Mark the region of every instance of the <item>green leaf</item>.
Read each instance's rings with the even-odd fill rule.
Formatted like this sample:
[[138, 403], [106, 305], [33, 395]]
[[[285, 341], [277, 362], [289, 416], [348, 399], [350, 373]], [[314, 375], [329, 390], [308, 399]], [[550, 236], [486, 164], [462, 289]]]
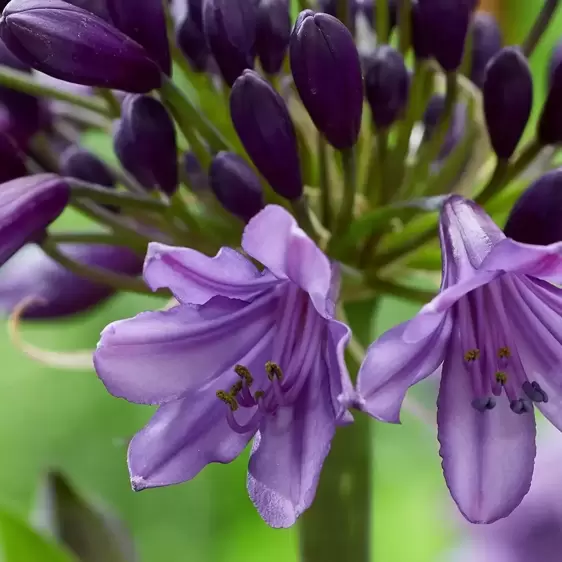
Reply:
[[34, 518], [38, 526], [47, 531], [76, 554], [81, 562], [135, 562], [137, 558], [134, 546], [130, 536], [120, 521], [110, 513], [92, 505], [79, 495], [62, 474], [55, 472], [47, 473], [37, 504]]
[[24, 521], [4, 511], [0, 511], [0, 560], [3, 562], [78, 562], [72, 555], [44, 537], [32, 528]]

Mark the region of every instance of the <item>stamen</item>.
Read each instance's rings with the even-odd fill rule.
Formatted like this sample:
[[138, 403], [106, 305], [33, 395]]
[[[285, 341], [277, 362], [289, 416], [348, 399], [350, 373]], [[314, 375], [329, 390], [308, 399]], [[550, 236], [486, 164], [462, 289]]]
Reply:
[[229, 394], [234, 397], [235, 397], [240, 393], [243, 388], [243, 382], [241, 381], [237, 381], [237, 382], [233, 384], [230, 390]]
[[527, 413], [533, 411], [532, 401], [524, 399], [520, 399], [512, 400], [510, 403], [510, 408], [514, 413], [519, 414]]
[[247, 386], [251, 386], [253, 382], [253, 378], [248, 368], [242, 365], [239, 364], [234, 367], [234, 370], [239, 377], [243, 379]]
[[547, 394], [537, 382], [533, 381], [531, 384], [534, 389], [542, 394], [543, 402], [547, 403], [549, 399]]
[[502, 385], [502, 386], [506, 384], [508, 379], [507, 374], [503, 371], [499, 371], [495, 373], [495, 379], [498, 384]]
[[526, 382], [522, 385], [522, 389], [529, 399], [533, 402], [537, 403], [544, 402], [548, 402], [548, 397], [546, 393], [542, 389], [538, 383], [534, 382], [524, 381]]
[[472, 400], [471, 404], [474, 409], [480, 412], [484, 412], [488, 410], [492, 410], [496, 405], [496, 400], [492, 397], [485, 397], [481, 398], [477, 398]]
[[283, 373], [281, 368], [275, 363], [269, 361], [265, 363], [265, 368], [269, 381], [273, 381], [276, 379], [280, 381], [283, 379]]
[[478, 349], [472, 349], [467, 351], [464, 355], [464, 357], [465, 361], [470, 362], [477, 360], [480, 356], [480, 350]]
[[230, 407], [230, 410], [233, 412], [237, 410], [238, 408], [238, 404], [234, 396], [222, 390], [218, 390], [216, 393], [217, 398], [218, 398]]
[[506, 359], [511, 357], [511, 352], [509, 348], [510, 347], [505, 346], [503, 347], [501, 347], [498, 351], [498, 357], [501, 358], [506, 358]]
[[237, 433], [242, 434], [253, 432], [255, 432], [258, 428], [262, 418], [263, 418], [263, 414], [261, 411], [257, 410], [246, 424], [242, 425], [237, 422], [232, 411], [228, 411], [227, 416], [227, 421], [232, 430], [233, 430]]
[[256, 401], [256, 402], [263, 398], [265, 394], [265, 392], [261, 390], [259, 390], [254, 393], [254, 398]]

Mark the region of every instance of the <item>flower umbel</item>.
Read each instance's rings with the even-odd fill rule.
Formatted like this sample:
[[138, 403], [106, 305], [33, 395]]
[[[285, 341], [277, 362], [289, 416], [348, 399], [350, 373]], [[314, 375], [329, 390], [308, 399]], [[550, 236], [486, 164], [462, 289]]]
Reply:
[[417, 317], [390, 330], [371, 345], [359, 373], [358, 390], [364, 410], [379, 420], [398, 422], [401, 403], [409, 386], [427, 377], [443, 363], [438, 403], [438, 435], [445, 478], [452, 495], [463, 515], [472, 522], [491, 522], [506, 516], [518, 505], [529, 489], [535, 456], [535, 405], [558, 429], [562, 428], [560, 367], [562, 363], [562, 290], [548, 282], [559, 280], [562, 272], [562, 245], [558, 243], [545, 246], [523, 244], [506, 237], [479, 206], [459, 196], [450, 196], [444, 205], [439, 226], [443, 260], [443, 276], [440, 294], [420, 311]]
[[338, 276], [336, 269], [284, 209], [271, 205], [256, 215], [245, 228], [242, 244], [243, 251], [266, 266], [261, 272], [243, 255], [225, 247], [212, 259], [194, 250], [150, 244], [144, 270], [145, 281], [154, 289], [169, 287], [180, 304], [169, 311], [144, 313], [132, 319], [117, 322], [105, 328], [95, 355], [96, 370], [111, 394], [139, 403], [161, 405], [154, 417], [130, 442], [128, 460], [133, 488], [137, 489], [174, 484], [191, 479], [210, 462], [228, 463], [238, 456], [251, 438], [255, 436], [249, 465], [248, 492], [264, 520], [274, 527], [289, 527], [312, 502], [322, 466], [338, 423], [350, 421], [346, 408], [352, 394], [343, 354], [349, 335], [348, 327], [333, 318]]

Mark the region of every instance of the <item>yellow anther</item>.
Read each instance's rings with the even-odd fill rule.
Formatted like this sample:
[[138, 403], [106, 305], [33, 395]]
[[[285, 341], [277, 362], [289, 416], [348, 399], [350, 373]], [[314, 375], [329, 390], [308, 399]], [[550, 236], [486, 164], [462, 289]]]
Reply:
[[507, 358], [511, 357], [511, 353], [509, 347], [505, 346], [503, 347], [501, 347], [498, 351], [498, 357], [501, 358]]
[[502, 371], [498, 371], [495, 375], [496, 382], [502, 385], [504, 385], [508, 382], [507, 381], [508, 378], [506, 373]]
[[257, 401], [262, 398], [264, 397], [264, 391], [260, 390], [259, 390], [254, 393], [254, 399]]
[[268, 361], [265, 365], [265, 369], [268, 377], [271, 382], [276, 378], [281, 381], [283, 377], [283, 373], [280, 367], [275, 363]]
[[477, 360], [480, 356], [480, 350], [478, 349], [472, 349], [467, 351], [464, 355], [464, 357], [465, 361], [470, 362]]
[[253, 382], [253, 378], [248, 368], [242, 365], [237, 364], [234, 368], [234, 372], [235, 371], [237, 375], [243, 379], [247, 386], [251, 386]]
[[242, 390], [243, 386], [243, 382], [241, 381], [237, 381], [237, 382], [233, 384], [230, 390], [229, 394], [234, 397]]
[[238, 408], [238, 404], [235, 398], [230, 394], [222, 390], [220, 390], [216, 392], [217, 399], [218, 398], [230, 407], [232, 411], [236, 411]]

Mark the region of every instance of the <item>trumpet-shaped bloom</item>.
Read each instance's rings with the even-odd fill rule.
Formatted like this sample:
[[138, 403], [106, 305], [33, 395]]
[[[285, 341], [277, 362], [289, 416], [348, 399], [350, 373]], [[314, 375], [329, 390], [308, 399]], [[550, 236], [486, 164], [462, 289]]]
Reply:
[[443, 275], [440, 293], [413, 319], [390, 330], [371, 345], [359, 373], [358, 398], [362, 408], [377, 419], [397, 423], [402, 402], [408, 387], [425, 378], [443, 364], [438, 401], [438, 435], [445, 479], [455, 501], [465, 517], [474, 522], [491, 522], [506, 516], [518, 505], [529, 490], [535, 457], [535, 405], [557, 428], [562, 429], [562, 290], [548, 282], [560, 279], [562, 272], [562, 243], [544, 246], [524, 244], [508, 238], [477, 205], [459, 196], [451, 196], [444, 204], [440, 224], [440, 236], [443, 258]]
[[261, 272], [244, 255], [224, 247], [213, 259], [190, 249], [150, 244], [144, 268], [145, 280], [154, 290], [168, 286], [180, 304], [166, 312], [149, 312], [109, 325], [103, 332], [94, 358], [98, 374], [111, 394], [138, 403], [160, 405], [148, 425], [132, 439], [127, 456], [133, 489], [170, 485], [189, 480], [210, 462], [228, 463], [237, 457], [254, 436], [247, 483], [250, 496], [264, 520], [274, 527], [289, 527], [313, 500], [319, 476], [337, 424], [350, 421], [346, 406], [354, 399], [343, 355], [349, 336], [349, 328], [334, 319], [334, 305], [338, 292], [338, 271], [284, 209], [270, 205], [255, 216], [246, 227], [241, 245], [246, 253], [266, 266]]

